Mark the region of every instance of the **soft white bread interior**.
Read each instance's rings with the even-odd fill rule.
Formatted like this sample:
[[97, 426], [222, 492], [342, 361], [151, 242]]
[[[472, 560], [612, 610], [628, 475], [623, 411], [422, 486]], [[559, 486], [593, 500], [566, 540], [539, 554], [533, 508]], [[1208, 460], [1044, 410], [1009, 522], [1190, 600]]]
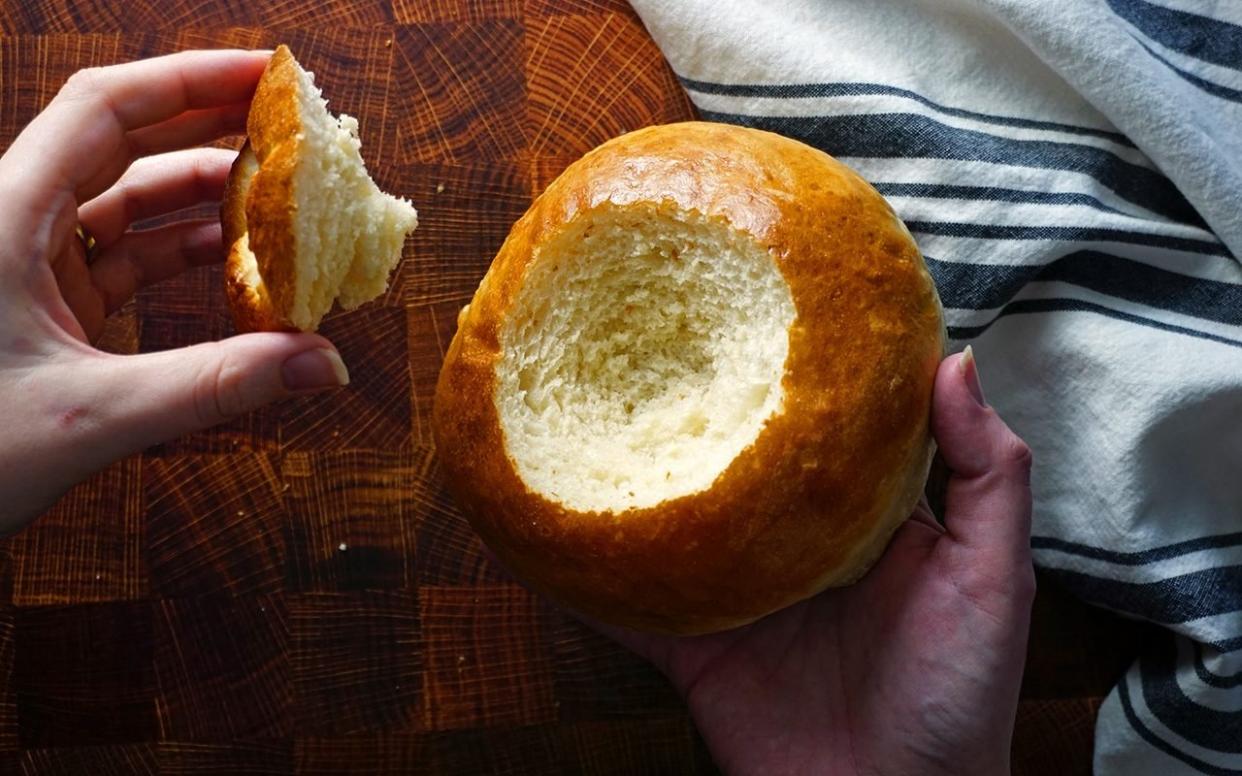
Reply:
[[530, 266], [500, 332], [505, 351], [496, 367], [496, 402], [510, 457], [527, 486], [574, 510], [616, 512], [649, 506], [704, 489], [755, 439], [767, 418], [783, 405], [784, 391], [781, 383], [795, 310], [789, 287], [766, 250], [755, 240], [722, 220], [643, 203], [624, 208], [605, 206], [574, 221], [540, 247], [546, 259]]
[[281, 45], [274, 54], [257, 89], [248, 120], [248, 140], [231, 173], [221, 214], [229, 251], [226, 272], [230, 301], [239, 330], [286, 329], [314, 330], [336, 302], [344, 309], [354, 308], [384, 293], [389, 275], [400, 259], [405, 238], [417, 225], [417, 212], [410, 202], [382, 192], [368, 174], [360, 152], [357, 121], [348, 115], [333, 117], [311, 74], [298, 65], [287, 47]]

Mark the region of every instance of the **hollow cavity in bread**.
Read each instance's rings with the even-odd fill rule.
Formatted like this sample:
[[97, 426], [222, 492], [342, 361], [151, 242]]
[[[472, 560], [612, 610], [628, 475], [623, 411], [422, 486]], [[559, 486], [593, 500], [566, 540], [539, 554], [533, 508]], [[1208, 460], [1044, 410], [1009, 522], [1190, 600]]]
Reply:
[[737, 455], [756, 438], [768, 418], [782, 409], [782, 381], [795, 309], [790, 290], [767, 250], [724, 220], [649, 202], [622, 207], [609, 204], [578, 216], [538, 249], [501, 331], [502, 357], [496, 368], [495, 398], [508, 454], [527, 487], [569, 508], [588, 511], [638, 509], [708, 488]]

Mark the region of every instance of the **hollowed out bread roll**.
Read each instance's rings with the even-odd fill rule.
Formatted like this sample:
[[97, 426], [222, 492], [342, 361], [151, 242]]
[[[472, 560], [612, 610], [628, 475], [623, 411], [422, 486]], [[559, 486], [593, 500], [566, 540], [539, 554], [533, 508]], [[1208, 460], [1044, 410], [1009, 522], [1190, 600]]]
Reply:
[[389, 274], [400, 259], [405, 238], [417, 225], [417, 212], [408, 201], [383, 193], [369, 177], [360, 153], [357, 121], [349, 116], [332, 117], [312, 75], [301, 68], [283, 44], [274, 53], [257, 88], [247, 120], [248, 139], [230, 173], [221, 212], [224, 240], [229, 249], [226, 265], [226, 288], [236, 327], [241, 331], [293, 329], [313, 331], [336, 301], [345, 309], [353, 309], [386, 291]]
[[639, 130], [606, 143], [566, 169], [517, 222], [459, 321], [436, 388], [433, 429], [447, 483], [479, 535], [514, 574], [541, 592], [596, 619], [636, 628], [686, 635], [739, 626], [831, 586], [849, 584], [866, 572], [919, 499], [933, 452], [928, 422], [934, 376], [945, 345], [940, 303], [924, 262], [907, 230], [877, 192], [850, 170], [820, 151], [771, 133], [708, 123], [684, 123]]

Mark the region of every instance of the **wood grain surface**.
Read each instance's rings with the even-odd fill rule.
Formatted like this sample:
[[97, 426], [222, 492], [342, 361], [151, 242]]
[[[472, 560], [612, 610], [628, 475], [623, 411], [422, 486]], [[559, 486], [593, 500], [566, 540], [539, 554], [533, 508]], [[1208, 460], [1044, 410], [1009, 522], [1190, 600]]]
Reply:
[[[491, 565], [443, 490], [429, 430], [432, 389], [460, 305], [467, 301], [513, 221], [565, 165], [595, 145], [628, 129], [693, 117], [691, 105], [636, 16], [621, 0], [82, 0], [0, 0], [0, 145], [8, 143], [76, 69], [197, 47], [290, 45], [323, 87], [333, 109], [359, 117], [365, 159], [382, 187], [413, 198], [422, 220], [388, 295], [363, 310], [327, 319], [322, 331], [337, 344], [355, 380], [344, 392], [293, 401], [120, 462], [80, 486], [33, 526], [0, 545], [0, 773], [539, 774], [714, 773], [714, 767], [678, 698], [654, 669], [517, 586]], [[1151, 630], [1087, 608], [1045, 583], [1039, 595], [1014, 745], [1015, 774], [1088, 774], [1095, 709]], [[231, 334], [218, 266], [145, 290], [110, 321], [103, 346], [118, 353], [156, 351]]]

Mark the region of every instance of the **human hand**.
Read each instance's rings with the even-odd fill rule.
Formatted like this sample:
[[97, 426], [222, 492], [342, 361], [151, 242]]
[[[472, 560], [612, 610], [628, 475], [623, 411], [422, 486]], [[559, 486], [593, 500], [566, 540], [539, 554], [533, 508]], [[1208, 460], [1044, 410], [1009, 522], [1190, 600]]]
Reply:
[[1029, 543], [1031, 509], [1028, 448], [983, 401], [973, 357], [951, 356], [941, 364], [935, 386], [932, 429], [952, 476], [948, 484], [945, 525], [940, 527], [925, 504], [899, 529], [879, 563], [855, 586], [828, 591], [741, 629], [707, 636], [676, 639], [595, 625], [660, 668], [681, 693], [718, 765], [729, 774], [1006, 774], [1035, 586]]
[[[182, 150], [244, 129], [249, 102], [270, 52], [198, 51], [78, 72], [0, 157], [0, 176], [8, 193], [0, 219], [0, 433], [0, 533], [9, 533], [40, 514], [71, 486], [112, 461], [149, 446], [232, 418], [286, 396], [347, 384], [347, 370], [328, 341], [313, 334], [251, 334], [177, 350], [133, 356], [108, 355], [91, 347], [106, 319], [139, 288], [225, 257], [217, 220], [186, 220], [151, 230], [130, 230], [130, 223], [220, 198], [234, 153], [219, 149]], [[79, 223], [98, 241], [89, 258], [75, 230]]]

